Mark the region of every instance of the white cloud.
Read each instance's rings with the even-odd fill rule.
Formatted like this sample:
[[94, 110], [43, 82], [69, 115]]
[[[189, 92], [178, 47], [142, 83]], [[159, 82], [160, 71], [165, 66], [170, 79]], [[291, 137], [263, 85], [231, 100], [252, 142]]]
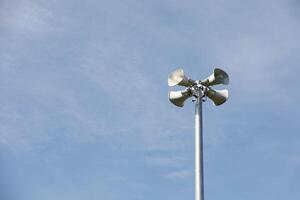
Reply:
[[[161, 94], [158, 85], [152, 81], [153, 75], [147, 74], [141, 66], [145, 64], [143, 60], [147, 53], [144, 48], [128, 50], [131, 41], [115, 39], [109, 40], [106, 37], [93, 40], [82, 50], [81, 67], [82, 73], [86, 75], [100, 90], [116, 104], [122, 105], [119, 109], [117, 119], [125, 123], [121, 129], [126, 136], [132, 130], [137, 130], [142, 137], [140, 142], [147, 148], [152, 149], [172, 149], [182, 147], [182, 142], [178, 140], [171, 138], [176, 133], [172, 131], [179, 126], [183, 128], [188, 126], [184, 123], [188, 120], [176, 116], [165, 108], [165, 102], [162, 102]], [[166, 125], [161, 119], [173, 120], [176, 127], [165, 127]], [[119, 38], [114, 33], [108, 37]], [[168, 98], [164, 98], [166, 102]]]
[[146, 157], [145, 159], [148, 164], [155, 166], [160, 166], [172, 167], [177, 166], [184, 165], [186, 160], [185, 158], [181, 156], [177, 156], [161, 157], [157, 157], [151, 156], [153, 157]]
[[[237, 98], [247, 101], [281, 102], [294, 102], [294, 98], [287, 98], [286, 84], [292, 86], [295, 79], [291, 78], [295, 72], [291, 66], [297, 57], [295, 53], [300, 45], [297, 39], [300, 32], [299, 27], [294, 15], [290, 11], [290, 6], [284, 1], [279, 1], [269, 4], [251, 3], [243, 5], [235, 0], [233, 4], [223, 3], [228, 6], [220, 6], [214, 7], [214, 13], [219, 13], [216, 17], [221, 16], [225, 16], [221, 24], [214, 24], [215, 19], [211, 18], [205, 23], [206, 31], [213, 34], [209, 37], [211, 47], [211, 51], [215, 56], [217, 65], [223, 65], [228, 71], [231, 77], [231, 87]], [[234, 12], [234, 8], [239, 8]], [[257, 20], [259, 17], [259, 24]]]
[[185, 170], [180, 170], [172, 172], [162, 175], [163, 178], [171, 180], [178, 180], [187, 178], [191, 176], [192, 174], [192, 170], [184, 169]]
[[25, 34], [41, 34], [42, 32], [46, 32], [51, 30], [55, 30], [62, 29], [62, 24], [61, 22], [65, 19], [59, 18], [53, 12], [53, 11], [36, 1], [4, 1], [1, 5], [0, 11], [1, 9], [0, 15], [1, 19], [0, 22], [0, 26], [7, 31], [11, 31], [15, 34], [17, 33], [22, 35]]

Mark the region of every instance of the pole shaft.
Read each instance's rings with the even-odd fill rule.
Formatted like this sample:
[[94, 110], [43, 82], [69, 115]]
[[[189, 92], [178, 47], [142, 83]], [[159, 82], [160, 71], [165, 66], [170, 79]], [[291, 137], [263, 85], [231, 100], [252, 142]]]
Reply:
[[203, 163], [203, 145], [202, 116], [202, 95], [199, 95], [196, 102], [195, 107], [195, 200], [204, 200], [204, 188]]

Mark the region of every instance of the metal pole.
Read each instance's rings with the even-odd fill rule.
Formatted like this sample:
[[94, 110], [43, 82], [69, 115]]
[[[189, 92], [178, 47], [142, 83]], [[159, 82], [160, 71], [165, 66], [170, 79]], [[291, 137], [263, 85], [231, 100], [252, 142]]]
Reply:
[[197, 99], [195, 106], [195, 200], [204, 200], [204, 189], [203, 162], [203, 149], [202, 120], [202, 92], [201, 90], [199, 91], [200, 95]]

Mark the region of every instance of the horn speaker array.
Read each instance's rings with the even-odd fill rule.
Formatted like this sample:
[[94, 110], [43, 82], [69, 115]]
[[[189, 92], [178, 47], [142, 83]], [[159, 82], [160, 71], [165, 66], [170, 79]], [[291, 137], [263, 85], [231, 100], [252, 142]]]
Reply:
[[168, 85], [171, 86], [177, 86], [175, 85], [187, 87], [187, 89], [179, 91], [169, 91], [169, 100], [175, 105], [179, 107], [183, 107], [186, 100], [193, 96], [197, 97], [199, 94], [199, 90], [201, 91], [201, 95], [206, 96], [213, 101], [214, 106], [218, 106], [226, 102], [229, 96], [228, 94], [228, 90], [224, 89], [225, 90], [213, 90], [210, 86], [221, 84], [228, 85], [229, 83], [229, 77], [226, 72], [219, 68], [215, 68], [213, 73], [207, 78], [201, 81], [195, 81], [186, 76], [183, 69], [178, 69], [171, 73], [168, 79]]

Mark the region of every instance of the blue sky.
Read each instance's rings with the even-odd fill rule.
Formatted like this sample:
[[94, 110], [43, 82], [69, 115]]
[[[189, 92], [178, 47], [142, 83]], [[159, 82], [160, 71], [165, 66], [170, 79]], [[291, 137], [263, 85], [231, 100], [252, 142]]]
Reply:
[[202, 79], [211, 74], [214, 67], [221, 66], [231, 77], [229, 102], [217, 108], [209, 101], [204, 104], [205, 199], [257, 200], [276, 199], [298, 200], [300, 196], [300, 158], [299, 107], [300, 95], [298, 88], [300, 82], [298, 77], [300, 58], [300, 3], [292, 0], [240, 1], [236, 0], [184, 1], [158, 0], [148, 1], [119, 0], [103, 1], [90, 0], [86, 1], [71, 0], [59, 1], [2, 0], [0, 4], [0, 162], [0, 198], [10, 200], [84, 200], [108, 200], [193, 199], [194, 107], [193, 102], [187, 102], [184, 110], [171, 105], [167, 98], [167, 75], [180, 66], [195, 79]]

